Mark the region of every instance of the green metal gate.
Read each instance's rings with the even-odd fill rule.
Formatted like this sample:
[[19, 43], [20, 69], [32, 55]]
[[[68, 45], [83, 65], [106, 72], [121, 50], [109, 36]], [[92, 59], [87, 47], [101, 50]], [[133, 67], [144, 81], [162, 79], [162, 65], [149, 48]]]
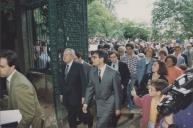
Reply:
[[87, 1], [85, 0], [78, 0], [80, 1], [74, 0], [48, 0], [48, 4], [49, 16], [48, 20], [49, 26], [49, 37], [51, 56], [51, 64], [53, 76], [54, 92], [55, 106], [57, 119], [59, 122], [63, 120], [64, 116], [62, 112], [63, 108], [63, 107], [59, 101], [59, 91], [58, 76], [59, 72], [61, 69], [63, 50], [68, 47], [72, 48], [80, 52], [82, 52], [85, 58], [88, 56], [88, 51], [87, 30]]

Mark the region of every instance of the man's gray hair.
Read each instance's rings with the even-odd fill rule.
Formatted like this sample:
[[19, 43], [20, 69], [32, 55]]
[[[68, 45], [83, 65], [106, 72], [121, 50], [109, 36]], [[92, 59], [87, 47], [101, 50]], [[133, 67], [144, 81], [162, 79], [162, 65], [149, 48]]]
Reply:
[[76, 56], [75, 53], [74, 49], [70, 48], [67, 48], [63, 51], [68, 53], [71, 54], [74, 58]]

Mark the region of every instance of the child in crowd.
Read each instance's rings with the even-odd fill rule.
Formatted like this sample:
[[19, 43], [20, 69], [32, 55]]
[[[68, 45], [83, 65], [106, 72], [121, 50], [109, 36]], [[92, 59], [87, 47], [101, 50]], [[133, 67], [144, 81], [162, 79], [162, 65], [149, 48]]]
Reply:
[[159, 80], [152, 80], [148, 86], [148, 90], [149, 94], [145, 95], [142, 97], [137, 96], [137, 95], [135, 91], [136, 90], [132, 90], [131, 94], [132, 94], [134, 98], [134, 102], [138, 107], [142, 108], [142, 118], [140, 122], [140, 128], [157, 128], [157, 127], [159, 124], [159, 122], [157, 118], [158, 113], [157, 110], [157, 105], [159, 104], [162, 97], [161, 91], [166, 87], [168, 86], [168, 84], [165, 80], [161, 79], [157, 79]]

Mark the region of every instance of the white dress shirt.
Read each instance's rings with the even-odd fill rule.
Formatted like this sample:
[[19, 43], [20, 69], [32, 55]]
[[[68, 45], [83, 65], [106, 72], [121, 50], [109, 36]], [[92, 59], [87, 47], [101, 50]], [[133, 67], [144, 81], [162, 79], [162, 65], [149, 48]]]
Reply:
[[103, 78], [104, 72], [106, 68], [106, 63], [101, 69], [100, 67], [100, 72], [101, 70], [100, 74], [101, 80]]
[[16, 71], [15, 69], [6, 79], [6, 83], [7, 85], [6, 84], [8, 91], [10, 88], [10, 82], [12, 77]]

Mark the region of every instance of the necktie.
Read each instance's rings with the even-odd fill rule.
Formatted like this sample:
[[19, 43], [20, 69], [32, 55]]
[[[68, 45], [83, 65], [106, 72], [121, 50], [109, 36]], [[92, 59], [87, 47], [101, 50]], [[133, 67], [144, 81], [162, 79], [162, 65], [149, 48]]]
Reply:
[[66, 65], [65, 72], [65, 78], [66, 80], [67, 76], [69, 69], [69, 65]]
[[115, 68], [115, 65], [113, 63], [113, 68]]
[[102, 70], [98, 69], [98, 74], [99, 82], [101, 82], [101, 71]]

